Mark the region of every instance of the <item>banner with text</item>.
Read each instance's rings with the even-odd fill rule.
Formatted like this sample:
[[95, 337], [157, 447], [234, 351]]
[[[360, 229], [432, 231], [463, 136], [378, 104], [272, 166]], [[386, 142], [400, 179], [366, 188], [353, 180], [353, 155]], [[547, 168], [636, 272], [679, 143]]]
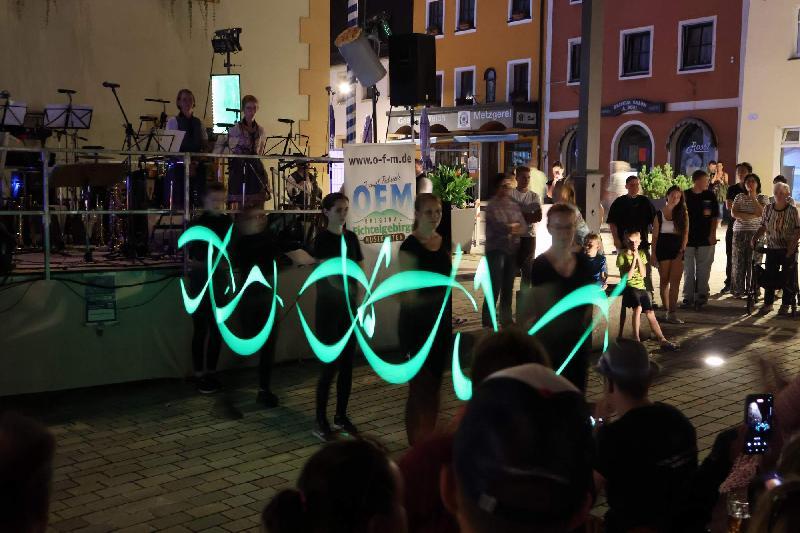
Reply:
[[414, 214], [415, 180], [415, 168], [414, 164], [415, 146], [411, 144], [344, 144], [344, 192], [351, 199], [347, 224], [348, 228], [356, 234], [361, 243], [377, 250], [388, 235], [396, 248], [412, 231]]

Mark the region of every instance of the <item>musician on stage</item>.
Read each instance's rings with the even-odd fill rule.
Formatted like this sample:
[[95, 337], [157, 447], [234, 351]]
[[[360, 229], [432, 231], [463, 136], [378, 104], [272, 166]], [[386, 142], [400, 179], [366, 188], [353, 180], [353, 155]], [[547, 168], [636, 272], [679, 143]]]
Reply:
[[[286, 193], [293, 207], [299, 209], [315, 209], [319, 207], [322, 196], [322, 192], [316, 180], [316, 176], [305, 161], [298, 161], [296, 170], [286, 178]], [[301, 156], [304, 154], [294, 154]]]
[[[257, 159], [249, 159], [231, 158], [229, 162], [229, 178], [228, 189], [230, 202], [242, 208], [247, 207], [254, 207], [263, 208], [263, 203], [271, 198], [271, 194], [265, 169], [261, 160]], [[263, 127], [256, 122], [255, 118], [259, 105], [257, 98], [252, 95], [245, 95], [242, 100], [241, 105], [242, 119], [229, 130], [228, 143], [231, 153], [239, 155], [260, 155], [265, 151], [266, 135]]]
[[[209, 151], [208, 146], [208, 134], [201, 120], [193, 115], [195, 104], [195, 98], [191, 90], [185, 88], [178, 91], [176, 98], [176, 105], [179, 111], [177, 115], [168, 119], [166, 130], [178, 130], [186, 132], [179, 148], [179, 152], [205, 153]], [[164, 203], [168, 206], [171, 196], [173, 208], [183, 206], [183, 179], [184, 171], [182, 162], [177, 162], [170, 165], [166, 187]], [[205, 190], [207, 170], [205, 162], [200, 161], [192, 161], [190, 169], [190, 201], [192, 205], [199, 205]]]

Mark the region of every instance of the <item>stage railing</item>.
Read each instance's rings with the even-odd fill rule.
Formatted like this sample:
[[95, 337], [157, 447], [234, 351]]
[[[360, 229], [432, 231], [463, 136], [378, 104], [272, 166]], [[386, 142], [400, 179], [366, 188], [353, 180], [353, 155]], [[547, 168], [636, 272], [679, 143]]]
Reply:
[[[238, 159], [276, 161], [281, 164], [304, 162], [310, 165], [326, 165], [343, 162], [343, 158], [319, 157], [305, 157], [282, 155], [240, 155], [229, 153], [207, 153], [115, 150], [104, 149], [38, 148], [0, 146], [0, 157], [9, 153], [37, 153], [42, 167], [42, 186], [41, 209], [8, 209], [7, 203], [9, 199], [3, 185], [0, 200], [0, 217], [42, 216], [42, 245], [44, 257], [44, 278], [49, 280], [51, 276], [51, 217], [58, 215], [79, 215], [88, 216], [107, 215], [118, 216], [141, 215], [164, 215], [182, 217], [184, 230], [194, 211], [201, 210], [191, 204], [191, 166], [194, 158], [205, 160], [223, 160]], [[115, 163], [129, 163], [126, 173], [126, 198], [125, 207], [121, 209], [52, 209], [49, 192], [52, 172], [57, 167], [76, 163], [62, 163], [48, 167], [51, 154], [64, 154], [64, 159], [68, 161], [70, 154], [76, 162], [79, 155], [84, 155], [85, 162], [113, 159]], [[182, 209], [130, 209], [131, 185], [131, 174], [139, 165], [148, 163], [147, 158], [158, 158], [163, 161], [183, 164], [183, 188]], [[291, 209], [282, 204], [284, 190], [280, 171], [264, 164], [272, 194], [271, 200], [273, 209], [262, 209], [263, 213], [300, 214], [314, 215], [319, 213], [318, 209]], [[0, 180], [5, 179], [5, 170], [19, 170], [13, 165], [0, 166]], [[241, 209], [224, 209], [225, 213], [238, 213]], [[2, 157], [3, 162], [8, 158]], [[80, 186], [69, 185], [76, 188]]]

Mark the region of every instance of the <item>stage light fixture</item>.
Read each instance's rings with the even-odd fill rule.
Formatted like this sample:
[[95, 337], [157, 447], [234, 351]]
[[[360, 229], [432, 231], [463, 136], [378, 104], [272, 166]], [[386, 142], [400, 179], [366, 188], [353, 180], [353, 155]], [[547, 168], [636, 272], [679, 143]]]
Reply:
[[241, 52], [242, 48], [239, 37], [242, 32], [242, 28], [227, 28], [229, 29], [216, 30], [211, 42], [214, 53], [222, 54]]

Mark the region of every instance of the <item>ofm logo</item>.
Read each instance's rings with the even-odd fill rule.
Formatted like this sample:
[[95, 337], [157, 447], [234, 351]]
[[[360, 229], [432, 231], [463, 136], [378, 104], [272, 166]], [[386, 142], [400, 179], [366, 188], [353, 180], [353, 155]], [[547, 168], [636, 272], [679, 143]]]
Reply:
[[361, 185], [355, 188], [353, 192], [353, 203], [356, 210], [360, 212], [378, 211], [390, 207], [401, 212], [406, 209], [412, 209], [413, 205], [411, 183], [404, 184], [376, 184], [371, 187]]

